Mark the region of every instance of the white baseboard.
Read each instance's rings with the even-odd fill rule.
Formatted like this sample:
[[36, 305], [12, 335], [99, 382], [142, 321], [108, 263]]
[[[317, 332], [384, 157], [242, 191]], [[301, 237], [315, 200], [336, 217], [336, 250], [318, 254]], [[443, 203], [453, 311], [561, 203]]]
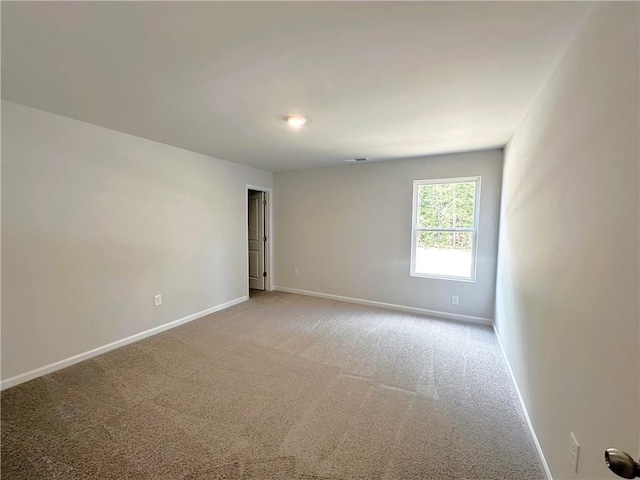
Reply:
[[492, 319], [451, 313], [386, 303], [341, 296], [316, 292], [278, 286], [274, 286], [274, 290], [279, 291], [317, 297], [338, 300], [353, 303], [395, 310], [412, 313], [417, 313], [439, 318], [491, 326], [493, 325]]
[[139, 333], [74, 356], [30, 371], [7, 379], [0, 382], [0, 390], [6, 389], [72, 365], [131, 343], [141, 340], [145, 338], [176, 327], [210, 314], [230, 307], [248, 300], [249, 297], [246, 295], [230, 301], [187, 316], [179, 319]]
[[542, 449], [529, 416], [527, 409], [520, 391], [512, 369], [502, 343], [499, 333], [494, 326], [494, 331], [498, 340], [498, 343], [507, 367], [510, 376], [516, 391], [524, 416], [538, 453], [539, 458], [544, 469], [547, 480], [553, 480], [551, 472], [547, 463]]

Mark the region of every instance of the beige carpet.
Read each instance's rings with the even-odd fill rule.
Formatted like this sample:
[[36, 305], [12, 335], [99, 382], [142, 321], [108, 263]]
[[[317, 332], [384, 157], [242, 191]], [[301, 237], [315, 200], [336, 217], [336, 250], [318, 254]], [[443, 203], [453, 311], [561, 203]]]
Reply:
[[2, 392], [2, 479], [8, 479], [382, 479], [540, 479], [544, 477], [493, 333], [489, 328], [444, 321], [334, 301], [274, 292], [255, 294], [248, 302]]

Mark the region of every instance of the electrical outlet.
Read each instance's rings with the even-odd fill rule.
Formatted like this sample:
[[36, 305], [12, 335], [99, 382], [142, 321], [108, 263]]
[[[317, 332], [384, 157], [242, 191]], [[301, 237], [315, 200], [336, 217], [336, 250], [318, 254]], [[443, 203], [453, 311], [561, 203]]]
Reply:
[[451, 300], [452, 305], [459, 305], [459, 296], [453, 296], [452, 295]]
[[299, 269], [297, 266], [294, 270], [294, 272], [295, 276], [299, 276]]
[[162, 303], [162, 295], [155, 295], [154, 298], [154, 305], [157, 306], [161, 305]]
[[580, 446], [572, 431], [570, 433], [570, 442], [569, 457], [575, 473], [579, 472], [578, 471]]

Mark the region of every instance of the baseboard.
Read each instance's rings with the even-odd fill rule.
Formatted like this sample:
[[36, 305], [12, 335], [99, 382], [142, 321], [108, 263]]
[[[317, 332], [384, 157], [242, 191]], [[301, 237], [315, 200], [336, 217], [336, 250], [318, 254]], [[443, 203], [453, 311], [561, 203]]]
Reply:
[[515, 377], [498, 332], [494, 327], [494, 331], [498, 340], [498, 343], [507, 367], [510, 376], [516, 391], [524, 416], [538, 453], [539, 458], [544, 469], [547, 480], [553, 480], [549, 467], [547, 463], [542, 449], [529, 416], [527, 409], [520, 391]]
[[187, 316], [179, 319], [108, 344], [74, 356], [30, 371], [7, 379], [0, 382], [0, 390], [6, 389], [72, 365], [123, 346], [129, 344], [189, 322], [210, 314], [230, 307], [248, 300], [249, 297], [246, 295], [230, 301]]
[[412, 313], [417, 313], [443, 319], [459, 321], [490, 326], [493, 326], [493, 321], [487, 318], [456, 314], [393, 304], [374, 301], [328, 294], [291, 288], [288, 287], [274, 286], [274, 290], [297, 294], [317, 297], [338, 300], [353, 303], [371, 306]]

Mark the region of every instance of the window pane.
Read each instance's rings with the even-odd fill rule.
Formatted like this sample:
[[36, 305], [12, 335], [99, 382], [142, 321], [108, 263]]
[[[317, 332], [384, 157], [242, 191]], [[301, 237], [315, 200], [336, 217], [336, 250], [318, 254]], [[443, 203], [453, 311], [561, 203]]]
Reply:
[[476, 182], [462, 182], [458, 183], [427, 184], [418, 186], [418, 193], [417, 224], [418, 228], [473, 228], [474, 222], [474, 211]]
[[417, 232], [416, 244], [415, 273], [420, 274], [428, 274], [471, 278], [472, 260], [472, 232]]

